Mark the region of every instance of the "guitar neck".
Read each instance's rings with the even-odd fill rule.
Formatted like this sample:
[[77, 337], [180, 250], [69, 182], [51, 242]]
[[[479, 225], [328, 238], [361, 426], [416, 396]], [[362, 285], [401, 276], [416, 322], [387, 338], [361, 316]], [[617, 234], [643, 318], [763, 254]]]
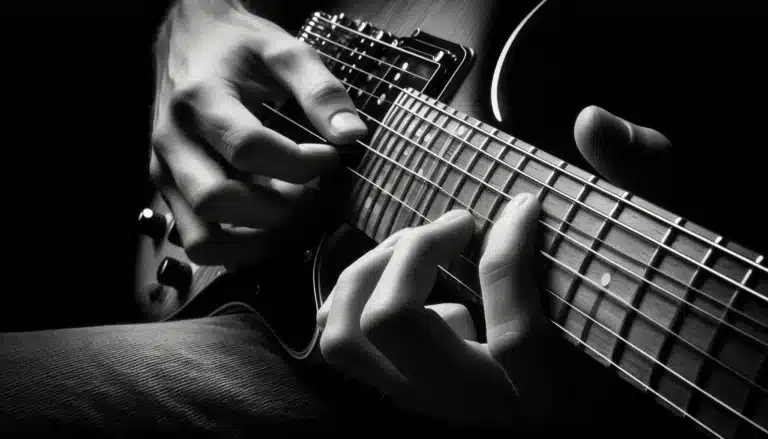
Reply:
[[750, 437], [768, 433], [768, 298], [768, 273], [762, 256], [470, 116], [456, 110], [430, 96], [440, 97], [443, 90], [434, 90], [434, 78], [442, 73], [440, 64], [417, 50], [405, 49], [397, 38], [366, 23], [316, 12], [299, 31], [299, 38], [314, 47], [331, 71], [344, 83], [373, 135], [361, 143], [366, 149], [360, 161], [346, 169], [356, 182], [349, 198], [348, 220], [378, 242], [400, 229], [430, 223], [450, 209], [469, 209], [475, 216], [478, 237], [460, 257], [442, 272], [477, 303], [481, 303], [476, 269], [483, 237], [510, 199], [520, 193], [534, 193], [542, 204], [541, 228], [545, 241], [540, 253], [548, 275], [541, 286], [552, 322], [573, 343], [624, 378], [715, 437]]

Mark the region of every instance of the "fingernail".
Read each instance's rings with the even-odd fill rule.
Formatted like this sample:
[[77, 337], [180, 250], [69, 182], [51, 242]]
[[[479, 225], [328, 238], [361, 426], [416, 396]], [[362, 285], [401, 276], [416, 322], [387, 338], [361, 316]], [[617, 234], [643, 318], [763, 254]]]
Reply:
[[337, 134], [351, 135], [354, 134], [361, 134], [367, 131], [367, 127], [357, 115], [347, 110], [343, 110], [333, 115], [330, 121], [332, 130]]
[[534, 196], [528, 193], [520, 193], [511, 199], [506, 205], [503, 213], [505, 214], [510, 212], [514, 209], [522, 206], [529, 200]]
[[522, 194], [518, 194], [515, 200], [515, 204], [518, 206], [522, 206], [524, 205], [533, 198], [533, 195], [529, 193], [520, 193]]

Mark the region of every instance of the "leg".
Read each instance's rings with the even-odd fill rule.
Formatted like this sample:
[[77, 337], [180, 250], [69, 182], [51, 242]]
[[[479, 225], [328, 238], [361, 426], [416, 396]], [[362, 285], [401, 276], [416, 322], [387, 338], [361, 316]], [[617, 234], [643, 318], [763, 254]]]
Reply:
[[257, 316], [249, 313], [173, 322], [76, 328], [20, 333], [0, 334], [0, 420], [4, 431], [30, 437], [34, 432], [57, 431], [65, 435], [132, 436], [148, 432], [176, 432], [180, 430], [231, 437], [264, 430], [282, 432], [311, 429], [333, 424], [350, 413], [312, 383], [297, 365], [284, 356]]

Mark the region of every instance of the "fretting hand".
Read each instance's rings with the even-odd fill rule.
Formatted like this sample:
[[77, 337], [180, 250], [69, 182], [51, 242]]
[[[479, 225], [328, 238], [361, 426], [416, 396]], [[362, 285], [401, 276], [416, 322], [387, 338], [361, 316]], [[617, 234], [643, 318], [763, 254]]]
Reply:
[[275, 238], [274, 228], [284, 228], [295, 219], [308, 200], [306, 183], [331, 169], [338, 160], [334, 147], [326, 144], [296, 144], [288, 138], [263, 126], [256, 115], [266, 111], [261, 104], [294, 96], [321, 135], [334, 144], [350, 143], [367, 132], [342, 84], [327, 70], [314, 50], [273, 23], [224, 2], [190, 0], [181, 2], [173, 9], [160, 34], [156, 48], [158, 76], [150, 172], [175, 216], [185, 250], [192, 261], [203, 264], [235, 264], [244, 260], [253, 261], [267, 255]]
[[[556, 384], [555, 375], [568, 375], [558, 369], [559, 355], [549, 337], [554, 335], [541, 306], [540, 292], [534, 279], [534, 260], [540, 207], [536, 198], [529, 194], [521, 194], [511, 199], [489, 232], [479, 268], [488, 344], [479, 344], [464, 334], [473, 334], [442, 316], [439, 307], [424, 306], [440, 266], [459, 255], [471, 237], [474, 223], [468, 211], [451, 211], [430, 224], [397, 232], [342, 272], [333, 291], [317, 314], [318, 323], [323, 329], [320, 346], [326, 360], [345, 374], [379, 388], [401, 409], [447, 421], [518, 428], [547, 421], [559, 407], [568, 407], [573, 416], [579, 416], [574, 404], [566, 403], [567, 391]], [[641, 170], [657, 164], [669, 149], [669, 141], [657, 131], [629, 123], [597, 107], [588, 107], [578, 116], [574, 131], [577, 145], [587, 160], [608, 178], [630, 190], [642, 180]]]

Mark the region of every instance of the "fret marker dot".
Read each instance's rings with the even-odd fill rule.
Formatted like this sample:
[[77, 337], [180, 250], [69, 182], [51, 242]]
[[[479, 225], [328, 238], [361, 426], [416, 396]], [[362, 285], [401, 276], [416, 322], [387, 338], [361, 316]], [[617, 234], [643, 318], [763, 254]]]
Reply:
[[611, 280], [611, 277], [609, 273], [604, 273], [601, 278], [600, 281], [602, 287], [607, 287], [609, 284]]
[[396, 81], [400, 79], [401, 75], [399, 72], [395, 74], [394, 79]]
[[402, 69], [405, 70], [407, 69], [409, 65], [408, 62], [404, 62], [402, 65]]
[[358, 89], [357, 92], [358, 97], [362, 95], [363, 94], [363, 90], [362, 89]]
[[459, 124], [457, 128], [457, 135], [461, 136], [465, 134], [467, 131], [467, 127], [463, 124]]
[[373, 75], [371, 74], [370, 73], [367, 77], [367, 81], [371, 81], [373, 79]]
[[346, 67], [347, 66], [342, 66], [340, 70], [343, 72], [344, 70], [345, 72]]
[[374, 43], [373, 40], [370, 44], [370, 47], [374, 47]]
[[384, 94], [382, 94], [379, 98], [377, 102], [378, 105], [380, 105], [384, 102], [386, 95]]

